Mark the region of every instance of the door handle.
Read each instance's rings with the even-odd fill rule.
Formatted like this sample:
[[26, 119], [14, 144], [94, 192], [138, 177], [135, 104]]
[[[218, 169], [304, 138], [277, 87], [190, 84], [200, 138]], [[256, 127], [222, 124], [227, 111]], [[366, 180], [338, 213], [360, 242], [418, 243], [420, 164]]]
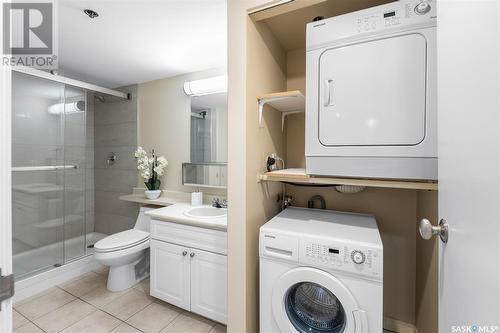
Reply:
[[427, 240], [431, 238], [436, 235], [438, 235], [443, 243], [447, 243], [448, 239], [448, 224], [445, 219], [441, 219], [438, 226], [433, 226], [428, 219], [425, 218], [420, 221], [419, 230], [420, 234], [422, 238]]
[[192, 253], [191, 251], [190, 256], [192, 259], [195, 255], [195, 253], [193, 252]]
[[188, 255], [187, 254], [187, 251], [183, 251], [182, 254], [184, 256]]
[[331, 79], [327, 79], [323, 82], [325, 82], [325, 88], [324, 101], [325, 99], [324, 105], [325, 107], [332, 106], [333, 106], [332, 96], [333, 94], [333, 80]]

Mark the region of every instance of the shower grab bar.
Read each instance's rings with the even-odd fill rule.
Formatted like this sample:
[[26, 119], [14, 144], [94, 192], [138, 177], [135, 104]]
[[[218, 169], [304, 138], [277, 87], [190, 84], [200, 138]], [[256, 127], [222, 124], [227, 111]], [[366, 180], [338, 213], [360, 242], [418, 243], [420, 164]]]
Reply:
[[11, 170], [12, 172], [16, 172], [37, 171], [54, 171], [68, 169], [78, 169], [78, 165], [60, 165], [56, 166], [42, 166], [22, 167], [12, 167]]

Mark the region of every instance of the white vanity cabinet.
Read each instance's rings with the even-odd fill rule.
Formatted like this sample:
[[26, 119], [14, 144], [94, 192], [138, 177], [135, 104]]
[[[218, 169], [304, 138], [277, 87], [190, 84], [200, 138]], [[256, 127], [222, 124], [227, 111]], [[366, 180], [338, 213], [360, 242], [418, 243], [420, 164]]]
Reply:
[[190, 271], [189, 248], [155, 240], [151, 240], [150, 248], [151, 258], [151, 264], [150, 291], [151, 295], [184, 309], [190, 310]]
[[184, 309], [225, 324], [227, 319], [227, 233], [223, 231], [208, 229], [162, 221], [152, 220], [151, 225], [151, 282], [150, 291], [151, 295]]

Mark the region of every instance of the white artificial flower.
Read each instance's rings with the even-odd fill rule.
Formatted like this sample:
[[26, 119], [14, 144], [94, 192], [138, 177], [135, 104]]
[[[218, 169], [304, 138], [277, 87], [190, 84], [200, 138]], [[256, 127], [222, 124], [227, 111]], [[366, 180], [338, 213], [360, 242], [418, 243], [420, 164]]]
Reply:
[[149, 157], [147, 152], [143, 148], [139, 146], [135, 152], [134, 156], [137, 158], [137, 169], [143, 179], [148, 180], [153, 176], [153, 172], [159, 176], [163, 176], [165, 168], [168, 166], [168, 160], [163, 156], [156, 156], [156, 162], [154, 157]]
[[163, 174], [163, 168], [158, 166], [157, 165], [154, 169], [154, 173], [155, 172], [160, 176], [164, 175]]
[[135, 157], [138, 158], [142, 157], [148, 154], [146, 152], [142, 147], [139, 146], [135, 153]]
[[150, 180], [148, 179], [152, 176], [151, 175], [149, 170], [146, 170], [142, 172], [141, 175], [145, 180]]
[[168, 162], [164, 156], [160, 156], [159, 158], [158, 156], [158, 162], [160, 165], [164, 165], [164, 166], [168, 165]]

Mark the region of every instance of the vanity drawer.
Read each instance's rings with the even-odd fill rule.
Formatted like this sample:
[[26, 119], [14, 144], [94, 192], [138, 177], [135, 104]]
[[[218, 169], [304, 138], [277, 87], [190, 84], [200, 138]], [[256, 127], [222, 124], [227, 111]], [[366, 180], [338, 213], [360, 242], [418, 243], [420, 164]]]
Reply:
[[208, 251], [225, 255], [227, 254], [227, 233], [222, 231], [197, 227], [170, 222], [155, 220], [151, 220], [151, 238], [189, 247]]

